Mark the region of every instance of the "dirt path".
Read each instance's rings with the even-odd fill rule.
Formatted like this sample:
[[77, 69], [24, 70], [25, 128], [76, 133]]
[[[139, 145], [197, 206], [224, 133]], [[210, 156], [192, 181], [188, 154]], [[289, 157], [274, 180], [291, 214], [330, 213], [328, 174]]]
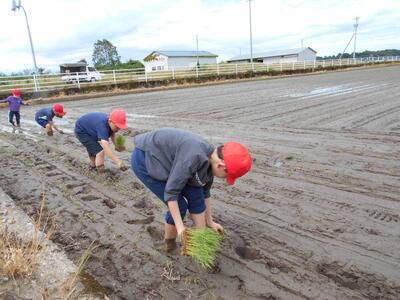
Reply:
[[[69, 122], [61, 125], [68, 133], [50, 138], [42, 134], [32, 120], [38, 106], [22, 108], [23, 131], [12, 133], [3, 116], [0, 137], [0, 186], [29, 214], [35, 214], [39, 206], [40, 193], [44, 190], [48, 197], [49, 211], [60, 214], [60, 224], [54, 241], [63, 246], [70, 258], [76, 261], [92, 240], [97, 239], [100, 246], [86, 268], [95, 278], [90, 284], [100, 290], [99, 283], [112, 299], [156, 298], [179, 299], [193, 298], [248, 299], [398, 299], [400, 295], [400, 131], [400, 66], [380, 69], [354, 71], [268, 81], [261, 81], [70, 102], [66, 104]], [[164, 207], [145, 190], [130, 171], [122, 174], [110, 164], [106, 176], [99, 176], [88, 169], [84, 151], [72, 133], [73, 123], [79, 115], [89, 111], [107, 111], [116, 107], [124, 107], [128, 112], [129, 136], [159, 127], [169, 126], [184, 128], [200, 133], [214, 143], [221, 143], [231, 139], [239, 140], [249, 146], [256, 160], [252, 172], [232, 188], [217, 180], [213, 192], [215, 215], [227, 231], [217, 268], [210, 273], [200, 269], [188, 258], [176, 255], [166, 256], [160, 249]], [[130, 151], [121, 155], [129, 165]], [[128, 149], [134, 148], [129, 137]]]

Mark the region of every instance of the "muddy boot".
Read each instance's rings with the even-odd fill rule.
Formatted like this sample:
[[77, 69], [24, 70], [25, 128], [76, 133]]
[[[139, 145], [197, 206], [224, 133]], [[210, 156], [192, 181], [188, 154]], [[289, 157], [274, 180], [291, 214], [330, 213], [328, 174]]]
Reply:
[[104, 174], [105, 172], [105, 166], [103, 165], [98, 165], [100, 166], [96, 166], [96, 167], [98, 174]]
[[47, 133], [48, 136], [53, 136], [53, 131], [52, 130], [48, 130]]
[[167, 253], [171, 253], [172, 252], [176, 249], [177, 249], [177, 246], [175, 238], [173, 239], [165, 239], [164, 242], [164, 249]]

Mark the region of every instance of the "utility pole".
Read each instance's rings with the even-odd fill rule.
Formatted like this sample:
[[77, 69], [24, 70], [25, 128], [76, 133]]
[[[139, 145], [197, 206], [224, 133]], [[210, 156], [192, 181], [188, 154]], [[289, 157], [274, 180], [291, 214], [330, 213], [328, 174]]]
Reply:
[[197, 62], [197, 67], [198, 69], [200, 65], [199, 62], [199, 54], [198, 39], [198, 35], [196, 35], [196, 48]]
[[[359, 17], [357, 17], [355, 18], [356, 22], [354, 25], [354, 30], [353, 34], [350, 39], [348, 43], [340, 56], [339, 59], [341, 59], [346, 50], [350, 44], [353, 38], [357, 39], [356, 38], [357, 33], [358, 23]], [[354, 42], [354, 46], [353, 59], [355, 59], [356, 45], [356, 40]]]
[[252, 37], [252, 26], [251, 9], [251, 1], [254, 1], [252, 0], [248, 0], [249, 4], [249, 17], [250, 33], [250, 62], [253, 63], [253, 54]]
[[356, 17], [355, 19], [356, 23], [354, 25], [354, 46], [353, 59], [355, 59], [356, 49], [356, 43], [357, 33], [358, 23], [359, 17]]
[[15, 0], [13, 0], [12, 3], [12, 8], [11, 10], [15, 12], [18, 8], [18, 10], [22, 8], [23, 11], [25, 16], [27, 27], [29, 38], [31, 49], [34, 65], [34, 71], [37, 75], [38, 71], [35, 55], [32, 39], [29, 25], [27, 15], [25, 9], [21, 4], [21, 0], [19, 0], [18, 5], [17, 5]]
[[301, 47], [303, 50], [303, 39], [301, 39]]

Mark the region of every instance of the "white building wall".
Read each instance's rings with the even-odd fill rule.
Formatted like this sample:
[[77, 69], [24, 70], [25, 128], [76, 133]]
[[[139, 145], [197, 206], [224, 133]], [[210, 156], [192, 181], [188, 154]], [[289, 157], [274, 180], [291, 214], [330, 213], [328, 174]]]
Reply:
[[148, 61], [149, 62], [144, 62], [145, 67], [145, 71], [148, 72], [157, 71], [161, 71], [168, 70], [168, 57], [161, 55], [159, 55], [156, 60]]
[[[157, 60], [150, 61], [148, 62], [144, 62], [146, 72], [163, 71], [171, 70], [173, 68], [196, 67], [197, 63], [197, 57], [173, 57], [159, 56]], [[216, 64], [217, 62], [216, 57], [199, 57], [199, 61], [200, 65], [205, 64]]]
[[316, 53], [309, 49], [310, 48], [305, 48], [304, 51], [300, 52], [299, 55], [299, 61], [312, 61], [316, 59]]
[[297, 62], [298, 60], [298, 55], [286, 55], [288, 56], [273, 57], [263, 58], [263, 62], [264, 64], [281, 63], [288, 63]]
[[[170, 57], [168, 60], [168, 65], [169, 69], [173, 68], [194, 67], [197, 65], [197, 57]], [[200, 65], [205, 64], [216, 64], [217, 62], [216, 57], [199, 57], [199, 61]]]

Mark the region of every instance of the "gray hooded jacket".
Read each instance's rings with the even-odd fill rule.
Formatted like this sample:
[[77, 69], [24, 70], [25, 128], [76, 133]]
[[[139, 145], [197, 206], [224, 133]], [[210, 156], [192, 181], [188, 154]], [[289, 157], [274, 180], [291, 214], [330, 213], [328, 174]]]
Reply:
[[145, 164], [148, 172], [151, 177], [157, 180], [166, 181], [166, 186], [164, 196], [164, 201], [177, 200], [178, 196], [186, 185], [204, 187], [205, 198], [210, 197], [210, 190], [213, 180], [212, 170], [209, 161], [215, 147], [200, 136], [191, 132], [172, 128], [163, 128], [150, 132], [135, 136], [134, 141], [136, 147], [145, 152]]

